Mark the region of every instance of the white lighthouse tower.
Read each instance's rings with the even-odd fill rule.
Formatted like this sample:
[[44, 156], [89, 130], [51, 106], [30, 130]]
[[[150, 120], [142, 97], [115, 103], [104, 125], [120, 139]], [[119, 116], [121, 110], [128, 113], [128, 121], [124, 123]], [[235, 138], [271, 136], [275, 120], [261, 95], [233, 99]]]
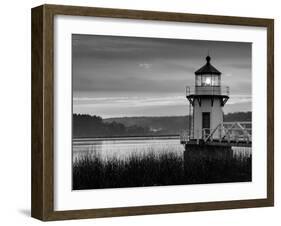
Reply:
[[[229, 98], [229, 87], [221, 87], [221, 72], [211, 65], [211, 57], [207, 55], [206, 60], [206, 64], [195, 72], [195, 87], [186, 87], [186, 96], [189, 102], [193, 109], [193, 119], [189, 129], [190, 131], [190, 137], [197, 140], [205, 139], [213, 130], [223, 122], [223, 108]], [[220, 130], [216, 130], [216, 131], [212, 136], [213, 139], [219, 139], [220, 135]]]

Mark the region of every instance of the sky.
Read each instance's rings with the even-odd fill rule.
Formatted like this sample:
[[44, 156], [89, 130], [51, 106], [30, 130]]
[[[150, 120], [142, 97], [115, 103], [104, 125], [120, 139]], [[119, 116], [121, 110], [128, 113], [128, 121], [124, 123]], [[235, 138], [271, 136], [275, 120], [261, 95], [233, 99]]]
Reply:
[[195, 87], [195, 76], [194, 72], [205, 64], [208, 53], [211, 57], [211, 64], [222, 73], [221, 78], [222, 86], [230, 86], [230, 98], [224, 108], [224, 113], [243, 111], [251, 111], [252, 102], [251, 81], [252, 77], [251, 66], [251, 43], [191, 40], [112, 36], [88, 35], [72, 34], [72, 41], [73, 111], [74, 113], [98, 115], [104, 118], [142, 116], [172, 116], [188, 114], [188, 102], [185, 95], [185, 86]]

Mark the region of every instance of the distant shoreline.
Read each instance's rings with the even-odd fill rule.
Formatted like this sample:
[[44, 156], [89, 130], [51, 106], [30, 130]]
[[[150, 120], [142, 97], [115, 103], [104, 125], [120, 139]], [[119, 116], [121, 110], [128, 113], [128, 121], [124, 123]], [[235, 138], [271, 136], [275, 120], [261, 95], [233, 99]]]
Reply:
[[[190, 123], [192, 123], [192, 119], [188, 116], [162, 117], [145, 117], [135, 118], [131, 117], [121, 118], [103, 119], [99, 116], [81, 115], [73, 114], [73, 124], [72, 137], [75, 139], [82, 139], [84, 138], [88, 139], [97, 138], [102, 139], [106, 138], [113, 139], [120, 139], [125, 136], [127, 140], [129, 137], [134, 138], [143, 137], [147, 139], [150, 138], [168, 137], [170, 136], [174, 137], [180, 135], [182, 131], [187, 131], [190, 127]], [[252, 116], [251, 112], [241, 113], [243, 112], [237, 113], [224, 115], [224, 122], [231, 122], [250, 121], [252, 120]]]
[[73, 137], [72, 139], [73, 141], [77, 140], [85, 140], [83, 141], [92, 140], [117, 140], [124, 139], [122, 140], [139, 139], [139, 140], [146, 139], [155, 139], [159, 138], [164, 139], [172, 139], [179, 138], [180, 135], [176, 134], [169, 134], [167, 135], [151, 135], [133, 136], [120, 136], [102, 137]]

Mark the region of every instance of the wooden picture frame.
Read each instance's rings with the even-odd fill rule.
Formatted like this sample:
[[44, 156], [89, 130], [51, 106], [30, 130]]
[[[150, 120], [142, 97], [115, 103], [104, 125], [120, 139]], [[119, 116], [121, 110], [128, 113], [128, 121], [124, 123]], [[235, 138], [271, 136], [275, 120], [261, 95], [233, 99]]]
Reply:
[[[269, 19], [253, 18], [191, 14], [145, 11], [119, 9], [99, 8], [55, 5], [43, 5], [32, 9], [32, 118], [32, 191], [31, 213], [32, 217], [45, 221], [58, 220], [91, 218], [152, 214], [174, 213], [181, 212], [244, 208], [274, 206], [274, 19]], [[183, 203], [163, 205], [144, 206], [113, 208], [85, 209], [81, 209], [65, 211], [54, 211], [54, 161], [53, 142], [54, 120], [53, 114], [54, 110], [54, 15], [62, 15], [115, 18], [134, 19], [146, 20], [184, 22], [226, 25], [233, 25], [263, 27], [267, 29], [267, 161], [267, 198], [261, 199], [191, 203]]]

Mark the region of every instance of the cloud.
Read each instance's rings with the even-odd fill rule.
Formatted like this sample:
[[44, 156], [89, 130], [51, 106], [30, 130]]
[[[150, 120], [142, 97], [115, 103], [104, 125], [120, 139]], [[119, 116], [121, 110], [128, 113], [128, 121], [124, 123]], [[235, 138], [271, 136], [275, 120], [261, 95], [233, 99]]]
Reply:
[[[107, 107], [105, 108], [126, 108], [128, 109], [137, 107], [144, 108], [148, 107], [165, 106], [178, 106], [180, 105], [185, 107], [188, 106], [188, 102], [183, 95], [177, 95], [173, 96], [158, 96], [150, 97], [138, 96], [134, 96], [126, 97], [128, 96], [114, 97], [91, 97], [93, 98], [85, 97], [73, 97], [73, 103], [75, 107], [86, 107], [95, 109]], [[244, 103], [251, 103], [252, 99], [250, 95], [232, 95], [228, 101], [226, 105], [232, 105]]]
[[145, 63], [141, 63], [140, 62], [139, 67], [147, 69], [150, 69], [152, 65], [153, 64]]
[[[149, 116], [163, 116], [184, 115], [188, 115], [188, 102], [183, 95], [175, 95], [171, 96], [155, 96], [151, 97], [137, 96], [105, 97], [73, 97], [73, 113], [83, 113], [102, 116], [104, 118], [112, 117]], [[247, 95], [232, 95], [227, 103], [223, 109], [225, 113], [231, 112], [242, 111], [247, 111], [251, 110], [251, 96]]]
[[188, 104], [186, 98], [182, 95], [183, 96], [170, 96], [162, 97], [164, 96], [146, 97], [136, 96], [128, 97], [122, 96], [124, 97], [100, 97], [96, 98], [82, 97], [75, 97], [73, 98], [73, 102], [75, 106], [91, 106], [95, 108], [106, 106], [119, 107], [135, 107], [162, 106], [184, 105]]
[[140, 114], [153, 115], [162, 114], [177, 115], [186, 111], [188, 103], [185, 97], [185, 86], [194, 86], [195, 78], [194, 72], [206, 63], [205, 57], [209, 48], [211, 50], [212, 64], [222, 72], [222, 84], [230, 87], [231, 96], [227, 104], [232, 109], [240, 110], [240, 105], [244, 109], [251, 101], [251, 95], [245, 95], [251, 93], [251, 43], [171, 39], [110, 36], [88, 35], [72, 35], [72, 68], [74, 100], [73, 98], [74, 109], [77, 113], [82, 112], [105, 115], [109, 113], [113, 115], [122, 114], [133, 115]]
[[250, 95], [231, 95], [227, 103], [228, 105], [232, 105], [244, 103], [251, 103], [252, 101], [252, 96]]

